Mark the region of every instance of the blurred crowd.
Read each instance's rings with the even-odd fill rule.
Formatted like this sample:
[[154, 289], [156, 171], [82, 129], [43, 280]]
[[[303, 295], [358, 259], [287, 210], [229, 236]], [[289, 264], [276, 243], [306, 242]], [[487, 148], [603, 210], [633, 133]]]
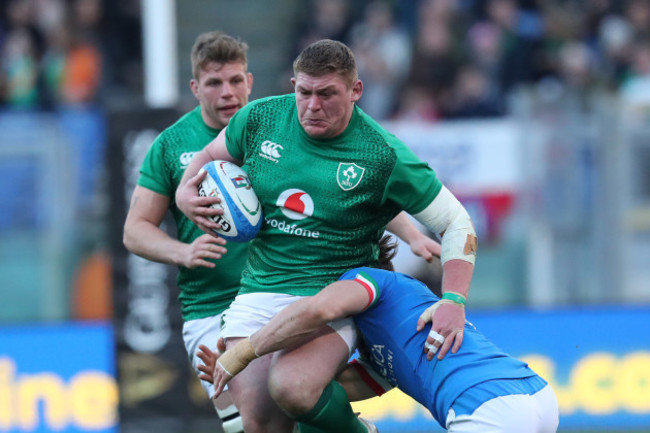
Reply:
[[[598, 88], [635, 96], [649, 94], [650, 82], [650, 0], [310, 0], [296, 3], [300, 11], [287, 64], [309, 43], [322, 37], [345, 41], [355, 52], [365, 89], [361, 105], [369, 114], [379, 119], [418, 119], [426, 121], [474, 117], [492, 117], [507, 114], [508, 96], [512, 89], [526, 83], [549, 99], [567, 92], [581, 92]], [[0, 0], [0, 107], [25, 108], [45, 108], [59, 104], [87, 104], [96, 102], [103, 92], [127, 87], [131, 92], [141, 86], [141, 60], [139, 2], [130, 0]]]
[[102, 12], [100, 0], [9, 0], [3, 9], [4, 13], [0, 27], [0, 49], [2, 62], [0, 72], [0, 99], [4, 105], [19, 108], [27, 108], [57, 104], [82, 104], [94, 101], [98, 94], [102, 69], [101, 52], [98, 31]]
[[358, 59], [360, 75], [365, 84], [364, 95], [360, 104], [368, 113], [379, 119], [417, 119], [428, 121], [459, 118], [500, 116], [506, 114], [509, 91], [525, 83], [546, 97], [552, 98], [567, 92], [581, 93], [596, 88], [633, 95], [650, 94], [650, 0], [375, 0], [369, 1], [313, 0], [307, 3], [296, 37], [295, 54], [311, 41], [322, 38], [340, 39], [351, 46]]
[[[119, 84], [120, 76], [138, 76], [128, 69], [129, 61], [120, 61], [127, 57], [132, 60], [141, 58], [140, 45], [139, 10], [137, 1], [73, 0], [0, 0], [0, 107], [24, 109], [36, 108], [45, 109], [63, 105], [87, 106], [97, 102], [104, 90], [107, 76], [111, 76], [111, 85]], [[116, 71], [113, 65], [117, 61], [124, 71]], [[120, 14], [120, 20], [111, 19]]]

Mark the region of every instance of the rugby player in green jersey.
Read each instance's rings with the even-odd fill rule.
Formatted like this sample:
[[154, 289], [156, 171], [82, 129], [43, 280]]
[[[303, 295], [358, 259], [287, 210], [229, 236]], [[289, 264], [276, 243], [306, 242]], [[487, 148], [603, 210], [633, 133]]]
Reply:
[[[124, 243], [130, 251], [148, 259], [179, 266], [178, 282], [184, 322], [183, 333], [186, 349], [195, 369], [197, 362], [193, 355], [200, 344], [214, 348], [220, 335], [221, 315], [237, 294], [240, 277], [246, 261], [248, 243], [229, 243], [227, 254], [224, 240], [201, 232], [178, 209], [173, 200], [173, 194], [187, 165], [195, 154], [214, 138], [227, 124], [235, 112], [247, 103], [254, 77], [247, 71], [246, 44], [220, 32], [207, 32], [198, 36], [192, 50], [192, 62], [193, 78], [190, 82], [191, 89], [200, 105], [185, 115], [160, 135], [153, 144], [141, 168], [141, 176], [133, 194], [130, 208], [124, 228]], [[390, 230], [408, 243], [414, 253], [428, 260], [440, 255], [440, 245], [418, 232], [403, 213], [390, 224]], [[277, 408], [263, 410], [244, 404], [242, 410], [243, 415], [248, 410], [267, 415], [260, 419], [259, 425], [250, 427], [246, 431], [289, 432], [294, 422]], [[228, 394], [214, 403], [223, 420], [223, 428], [228, 433], [243, 432], [242, 420]], [[169, 208], [177, 224], [178, 239], [172, 238], [160, 228], [161, 221]], [[271, 356], [267, 356], [255, 366], [266, 377]], [[257, 392], [269, 397], [265, 386], [257, 385]], [[207, 393], [212, 394], [208, 383], [201, 382]], [[251, 422], [256, 420], [256, 416], [249, 416]]]
[[[352, 52], [341, 42], [322, 40], [309, 45], [294, 62], [294, 94], [261, 99], [249, 104], [238, 112], [217, 138], [197, 154], [186, 171], [176, 194], [178, 207], [206, 232], [219, 226], [206, 217], [219, 213], [204, 206], [208, 203], [197, 195], [197, 186], [203, 177], [197, 172], [207, 162], [217, 159], [245, 163], [253, 186], [262, 204], [265, 221], [259, 234], [252, 242], [240, 292], [225, 315], [225, 326], [222, 331], [229, 347], [258, 330], [282, 308], [303, 296], [313, 295], [351, 268], [361, 266], [378, 267], [378, 242], [388, 222], [402, 211], [407, 211], [442, 239], [443, 294], [467, 297], [472, 276], [477, 244], [474, 228], [465, 209], [440, 182], [431, 168], [417, 157], [398, 139], [388, 132], [356, 106], [363, 90]], [[332, 380], [355, 346], [356, 332], [350, 318], [332, 323], [298, 346], [275, 355], [268, 383], [271, 397], [285, 411], [303, 423], [301, 431], [363, 432], [372, 431], [353, 414], [342, 387]], [[465, 315], [462, 306], [453, 302], [443, 304], [437, 309], [432, 328], [443, 342], [437, 357], [442, 358], [448, 350], [457, 351], [462, 343]], [[234, 378], [228, 385], [236, 402], [264, 397], [255, 393], [262, 378], [245, 373]], [[267, 404], [258, 399], [260, 408]]]
[[[134, 190], [124, 228], [124, 245], [133, 253], [154, 261], [179, 266], [178, 281], [183, 322], [183, 338], [190, 361], [198, 375], [195, 354], [200, 343], [214, 348], [220, 334], [221, 315], [238, 292], [242, 270], [246, 261], [248, 249], [248, 243], [229, 243], [226, 254], [225, 240], [204, 233], [182, 214], [174, 202], [174, 194], [185, 169], [195, 153], [216, 137], [237, 111], [247, 103], [253, 84], [253, 75], [247, 71], [246, 44], [221, 32], [206, 32], [198, 36], [192, 49], [191, 56], [193, 78], [189, 81], [191, 90], [200, 105], [186, 114], [157, 137], [147, 154], [141, 168], [138, 183]], [[228, 433], [244, 432], [241, 418], [229, 395], [213, 402], [222, 420], [224, 431]], [[168, 209], [175, 219], [178, 239], [172, 238], [159, 227]], [[209, 396], [211, 391], [205, 380], [201, 382]], [[286, 423], [286, 417], [282, 417], [282, 422]]]

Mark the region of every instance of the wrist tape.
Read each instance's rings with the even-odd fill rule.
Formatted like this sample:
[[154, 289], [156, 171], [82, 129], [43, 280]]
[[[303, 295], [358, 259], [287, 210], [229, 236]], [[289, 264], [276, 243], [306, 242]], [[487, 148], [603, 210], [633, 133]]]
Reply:
[[258, 357], [255, 352], [255, 351], [249, 338], [246, 338], [238, 343], [229, 350], [223, 353], [217, 361], [224, 371], [231, 376], [234, 376], [243, 370], [251, 362]]
[[454, 292], [444, 292], [442, 295], [441, 300], [448, 300], [453, 302], [454, 303], [464, 306], [466, 305], [466, 300], [465, 296], [462, 295]]

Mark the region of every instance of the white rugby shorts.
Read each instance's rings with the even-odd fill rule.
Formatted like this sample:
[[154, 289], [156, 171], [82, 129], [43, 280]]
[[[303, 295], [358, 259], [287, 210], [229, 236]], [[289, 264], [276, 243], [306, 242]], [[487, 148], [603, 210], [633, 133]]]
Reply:
[[[247, 337], [258, 331], [265, 325], [278, 313], [286, 307], [296, 301], [303, 298], [302, 296], [272, 293], [250, 293], [238, 295], [224, 314], [224, 326], [220, 333], [225, 339]], [[326, 324], [331, 328], [341, 337], [348, 347], [350, 356], [357, 348], [358, 331], [352, 318], [345, 318]]]
[[[217, 342], [221, 335], [221, 324], [222, 314], [188, 321], [184, 322], [182, 332], [185, 346], [188, 356], [190, 362], [197, 375], [201, 373], [197, 367], [203, 362], [195, 355], [199, 350], [199, 345], [202, 344], [208, 347], [213, 351], [217, 351]], [[214, 392], [213, 385], [206, 381], [200, 380], [201, 385], [210, 398]], [[227, 386], [223, 390], [227, 390]]]
[[449, 410], [446, 424], [447, 432], [455, 433], [556, 433], [559, 421], [558, 406], [556, 397], [551, 387], [547, 385], [534, 394], [516, 394], [497, 397], [487, 401], [478, 407], [472, 414], [456, 416], [453, 409]]

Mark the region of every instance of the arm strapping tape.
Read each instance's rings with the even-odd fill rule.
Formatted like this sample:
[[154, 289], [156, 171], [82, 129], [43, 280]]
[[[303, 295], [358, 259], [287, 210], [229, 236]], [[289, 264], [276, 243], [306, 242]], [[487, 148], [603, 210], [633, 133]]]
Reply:
[[463, 206], [449, 190], [444, 185], [436, 198], [422, 211], [417, 214], [413, 215], [416, 219], [430, 230], [441, 236], [441, 260], [442, 264], [452, 259], [459, 259], [474, 264], [477, 247], [477, 237], [469, 215]]

